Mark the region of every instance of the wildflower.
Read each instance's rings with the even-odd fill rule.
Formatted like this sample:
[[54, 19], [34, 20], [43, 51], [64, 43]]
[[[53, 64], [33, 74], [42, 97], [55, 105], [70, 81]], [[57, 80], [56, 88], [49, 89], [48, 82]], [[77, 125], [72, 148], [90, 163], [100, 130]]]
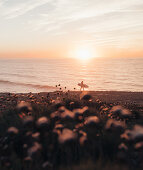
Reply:
[[63, 130], [59, 136], [58, 140], [59, 140], [60, 143], [65, 143], [66, 141], [76, 139], [77, 136], [76, 133], [75, 134], [72, 130], [68, 129], [64, 128], [66, 129], [63, 129]]
[[15, 127], [11, 127], [9, 128], [8, 128], [7, 132], [10, 134], [18, 134], [19, 130]]
[[138, 150], [139, 149], [143, 149], [143, 141], [139, 142], [134, 145], [134, 148]]
[[56, 124], [55, 127], [55, 129], [63, 129], [65, 127], [61, 124]]
[[37, 120], [37, 124], [38, 126], [42, 124], [46, 124], [49, 123], [49, 119], [46, 117], [41, 117]]
[[53, 167], [51, 163], [47, 161], [42, 164], [42, 168], [47, 169], [53, 169]]
[[117, 116], [124, 117], [124, 118], [129, 117], [133, 114], [127, 109], [123, 108], [124, 107], [117, 105], [119, 106], [113, 106], [111, 110], [110, 109], [110, 114]]
[[120, 129], [124, 129], [126, 127], [125, 122], [121, 121], [117, 121], [113, 119], [109, 119], [106, 124], [105, 129], [108, 130]]
[[132, 130], [127, 130], [124, 132], [125, 133], [121, 135], [121, 138], [123, 138], [127, 140], [134, 140], [143, 139], [143, 126], [137, 125], [135, 125]]
[[36, 124], [38, 128], [42, 128], [46, 130], [48, 128], [49, 130], [50, 126], [50, 122], [48, 118], [46, 117], [41, 117], [37, 120]]
[[123, 143], [122, 143], [117, 147], [121, 150], [128, 150], [128, 147]]
[[32, 137], [35, 139], [39, 139], [40, 133], [38, 132], [36, 132], [32, 134]]
[[30, 104], [24, 101], [20, 101], [17, 105], [17, 108], [19, 112], [27, 113], [32, 111], [32, 108]]
[[74, 109], [73, 111], [75, 115], [81, 115], [85, 113], [83, 112], [85, 112], [89, 109], [87, 108], [89, 107], [85, 106], [81, 109]]
[[28, 156], [24, 158], [24, 162], [31, 162], [32, 160], [33, 159], [29, 156]]
[[100, 121], [98, 117], [96, 116], [90, 116], [86, 118], [84, 123], [85, 125], [92, 124], [98, 124]]
[[28, 156], [32, 157], [30, 156], [32, 156], [37, 152], [42, 149], [42, 147], [38, 142], [34, 142], [33, 146], [28, 149]]
[[74, 118], [74, 113], [70, 111], [68, 110], [69, 109], [65, 110], [65, 112], [61, 113], [61, 118]]

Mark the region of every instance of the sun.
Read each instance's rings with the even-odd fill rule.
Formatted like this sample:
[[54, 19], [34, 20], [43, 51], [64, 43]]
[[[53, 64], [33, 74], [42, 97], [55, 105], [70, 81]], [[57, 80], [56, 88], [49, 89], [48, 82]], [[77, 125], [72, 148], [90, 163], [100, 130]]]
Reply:
[[89, 59], [93, 57], [90, 50], [86, 49], [80, 49], [76, 51], [76, 55], [75, 56], [76, 58], [85, 60]]
[[84, 47], [78, 47], [73, 50], [71, 54], [71, 57], [74, 58], [81, 60], [88, 60], [92, 58], [94, 58], [95, 55], [93, 55], [94, 53], [93, 54], [93, 49], [87, 46], [82, 46]]
[[69, 56], [70, 58], [74, 58], [82, 61], [86, 61], [92, 59], [92, 58], [96, 58], [97, 56], [96, 50], [95, 47], [93, 47], [88, 45], [84, 45], [80, 46], [80, 45], [73, 48], [69, 51]]

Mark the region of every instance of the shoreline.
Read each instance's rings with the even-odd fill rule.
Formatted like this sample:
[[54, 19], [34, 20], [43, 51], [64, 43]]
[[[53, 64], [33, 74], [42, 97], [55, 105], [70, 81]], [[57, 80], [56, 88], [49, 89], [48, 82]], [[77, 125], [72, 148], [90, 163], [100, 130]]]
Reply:
[[[31, 94], [43, 93], [47, 93], [62, 92], [73, 92], [74, 93], [79, 92], [83, 92], [79, 90], [62, 90], [64, 89], [60, 90], [57, 89], [55, 90], [50, 91], [46, 90], [48, 91], [44, 91], [30, 92], [32, 91], [26, 92], [16, 92], [2, 91], [1, 90], [0, 95], [3, 94], [9, 94], [7, 93], [16, 94], [26, 94], [33, 93]], [[111, 93], [109, 92], [113, 93], [111, 92], [116, 93], [116, 92], [119, 93], [143, 93], [143, 91], [126, 91], [122, 90], [124, 91], [120, 90], [94, 90], [96, 91], [92, 90], [83, 90], [86, 92], [93, 93], [98, 92], [96, 93], [101, 92], [107, 92]]]

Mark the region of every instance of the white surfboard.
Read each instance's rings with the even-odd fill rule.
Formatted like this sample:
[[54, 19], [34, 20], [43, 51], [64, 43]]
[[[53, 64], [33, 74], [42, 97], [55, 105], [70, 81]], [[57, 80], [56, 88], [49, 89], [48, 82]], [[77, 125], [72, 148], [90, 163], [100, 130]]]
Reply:
[[81, 85], [81, 83], [78, 83], [78, 86], [86, 88], [90, 87], [89, 86], [85, 84]]

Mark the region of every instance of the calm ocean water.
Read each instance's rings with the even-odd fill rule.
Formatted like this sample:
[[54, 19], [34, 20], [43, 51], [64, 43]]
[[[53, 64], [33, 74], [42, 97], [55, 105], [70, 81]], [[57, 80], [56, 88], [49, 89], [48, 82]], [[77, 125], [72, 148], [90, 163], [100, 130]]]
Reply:
[[75, 87], [77, 91], [80, 88], [76, 85], [83, 80], [89, 86], [89, 90], [93, 90], [98, 91], [103, 90], [126, 91], [143, 91], [143, 58], [120, 58], [122, 59], [117, 58], [111, 59], [100, 58], [96, 58], [88, 61], [84, 61], [73, 59], [0, 59], [0, 92], [35, 92], [52, 91], [56, 90], [55, 85], [59, 84], [63, 87], [68, 87], [66, 88], [72, 91]]

